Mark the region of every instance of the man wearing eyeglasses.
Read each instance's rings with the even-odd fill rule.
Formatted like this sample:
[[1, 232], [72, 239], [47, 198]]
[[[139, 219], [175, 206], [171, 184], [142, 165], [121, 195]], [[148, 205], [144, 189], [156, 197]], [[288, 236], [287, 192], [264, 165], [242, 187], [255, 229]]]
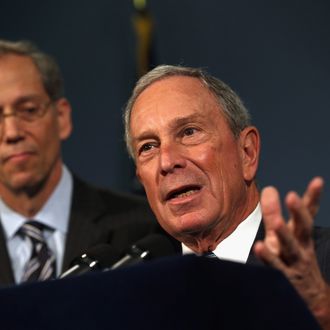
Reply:
[[145, 221], [152, 218], [149, 210], [142, 200], [131, 197], [119, 196], [111, 192], [93, 188], [71, 174], [63, 162], [61, 156], [61, 142], [69, 137], [72, 129], [70, 104], [64, 96], [61, 74], [57, 65], [51, 57], [41, 52], [29, 42], [11, 42], [0, 39], [0, 220], [0, 284], [5, 285], [25, 281], [42, 280], [56, 277], [69, 266], [70, 261], [91, 247], [105, 242], [115, 244], [117, 248], [125, 247], [147, 234], [150, 227]]

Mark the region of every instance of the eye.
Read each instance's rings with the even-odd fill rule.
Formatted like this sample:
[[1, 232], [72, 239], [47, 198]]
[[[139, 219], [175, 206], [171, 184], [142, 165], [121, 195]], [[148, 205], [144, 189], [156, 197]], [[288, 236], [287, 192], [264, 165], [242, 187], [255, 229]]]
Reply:
[[147, 152], [153, 148], [154, 146], [154, 144], [152, 143], [146, 143], [142, 145], [139, 149], [139, 154], [146, 152]]
[[34, 114], [38, 112], [39, 108], [36, 106], [28, 106], [30, 107], [26, 107], [18, 110], [20, 110], [20, 112], [23, 112], [27, 114]]
[[197, 129], [196, 131], [196, 128], [192, 127], [188, 127], [186, 128], [182, 131], [182, 135], [185, 136], [190, 136], [196, 133]]
[[32, 104], [27, 104], [21, 106], [16, 109], [16, 112], [18, 116], [25, 120], [32, 120], [36, 117], [38, 116], [40, 108], [36, 105]]

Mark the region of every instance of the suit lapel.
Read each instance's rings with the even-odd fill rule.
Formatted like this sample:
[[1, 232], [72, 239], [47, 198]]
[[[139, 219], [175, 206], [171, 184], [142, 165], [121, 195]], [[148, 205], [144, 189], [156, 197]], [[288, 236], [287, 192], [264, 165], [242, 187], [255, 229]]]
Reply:
[[263, 220], [261, 220], [254, 242], [250, 251], [249, 256], [246, 263], [248, 264], [259, 265], [263, 265], [263, 264], [259, 258], [257, 258], [253, 251], [253, 247], [256, 241], [263, 240], [265, 236], [265, 231], [263, 223]]
[[69, 223], [68, 232], [65, 247], [65, 251], [62, 269], [62, 271], [68, 268], [73, 259], [78, 256], [90, 246], [91, 233], [96, 230], [94, 222], [106, 211], [106, 206], [99, 197], [95, 190], [88, 186], [77, 178], [74, 178], [73, 195]]
[[[97, 229], [94, 222], [107, 211], [107, 207], [96, 190], [74, 177], [73, 186], [73, 191], [71, 209], [67, 236], [65, 245], [62, 271], [67, 269], [72, 260], [84, 251], [90, 247], [91, 241], [93, 238], [93, 233], [97, 234]], [[7, 249], [5, 236], [0, 222], [0, 283], [6, 285], [15, 283], [14, 277]]]
[[13, 273], [7, 249], [4, 231], [3, 230], [2, 225], [0, 225], [0, 277], [0, 283], [4, 284], [5, 285], [14, 284], [15, 282]]

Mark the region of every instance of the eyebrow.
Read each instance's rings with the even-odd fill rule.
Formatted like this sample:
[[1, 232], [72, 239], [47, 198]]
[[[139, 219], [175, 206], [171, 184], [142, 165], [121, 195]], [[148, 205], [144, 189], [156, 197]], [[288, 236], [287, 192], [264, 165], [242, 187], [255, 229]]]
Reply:
[[14, 103], [15, 104], [20, 104], [25, 102], [34, 101], [40, 101], [42, 98], [42, 96], [35, 94], [29, 94], [31, 95], [26, 95], [18, 98]]
[[[172, 131], [177, 129], [187, 124], [198, 120], [199, 119], [203, 118], [203, 116], [199, 114], [194, 114], [182, 117], [177, 117], [170, 121], [168, 125], [169, 129]], [[157, 139], [157, 134], [155, 130], [151, 129], [146, 131], [145, 131], [135, 138], [132, 139], [132, 144], [137, 143], [144, 140], [151, 139]]]
[[175, 129], [179, 127], [183, 126], [189, 123], [200, 120], [200, 119], [204, 117], [200, 114], [193, 114], [188, 116], [182, 117], [178, 117], [171, 121], [169, 125], [170, 129]]
[[[32, 102], [41, 101], [43, 97], [37, 94], [29, 94], [20, 97], [14, 101], [13, 106], [18, 106], [26, 102]], [[2, 107], [4, 106], [0, 104], [0, 109], [4, 108]]]

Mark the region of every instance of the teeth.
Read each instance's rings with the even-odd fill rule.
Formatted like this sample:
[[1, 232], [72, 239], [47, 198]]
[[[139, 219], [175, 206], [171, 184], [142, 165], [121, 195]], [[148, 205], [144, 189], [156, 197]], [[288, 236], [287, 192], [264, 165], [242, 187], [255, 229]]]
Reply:
[[199, 190], [197, 189], [191, 189], [193, 190], [189, 190], [189, 191], [178, 194], [176, 194], [172, 197], [177, 198], [181, 198], [186, 197], [190, 195], [191, 195], [197, 191]]

